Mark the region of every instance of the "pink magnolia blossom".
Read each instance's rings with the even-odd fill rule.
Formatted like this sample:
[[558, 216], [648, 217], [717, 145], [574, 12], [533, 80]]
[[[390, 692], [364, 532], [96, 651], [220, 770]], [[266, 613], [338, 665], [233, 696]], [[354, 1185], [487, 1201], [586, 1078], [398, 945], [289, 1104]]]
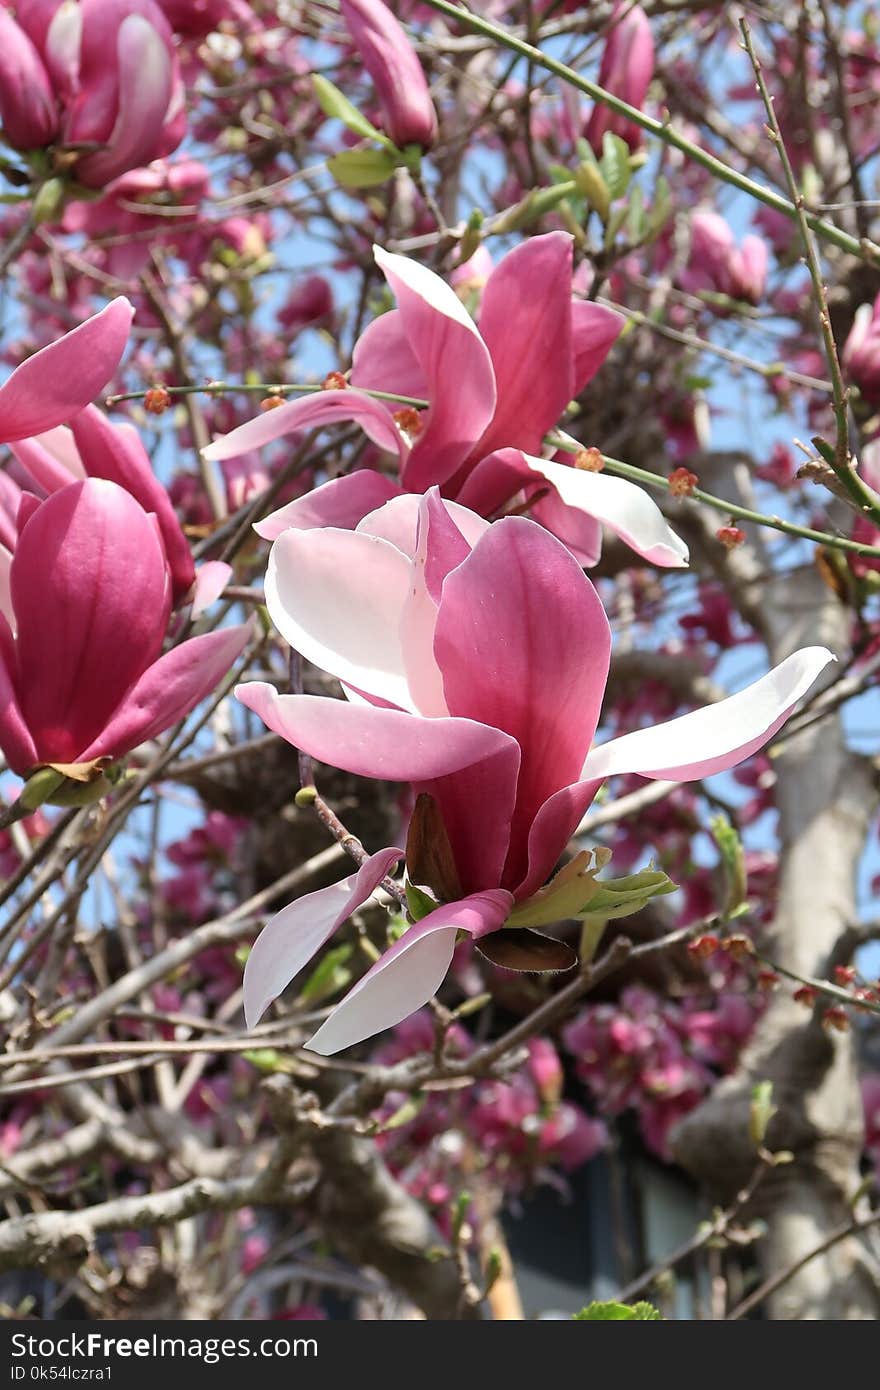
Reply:
[[171, 604], [171, 589], [166, 558], [156, 522], [129, 493], [112, 481], [94, 478], [72, 483], [39, 502], [33, 497], [10, 564], [8, 606], [0, 614], [0, 744], [11, 768], [22, 777], [44, 764], [70, 765], [117, 758], [172, 726], [211, 691], [246, 644], [248, 627], [227, 628], [188, 640], [161, 655]]
[[[156, 517], [171, 580], [174, 607], [192, 597], [195, 617], [219, 595], [231, 575], [231, 567], [220, 562], [207, 562], [197, 573], [189, 546], [166, 490], [156, 476], [149, 457], [135, 428], [127, 423], [113, 425], [97, 407], [89, 406], [72, 417], [69, 427], [63, 425], [12, 444], [12, 450], [28, 484], [38, 492], [47, 495], [69, 485], [71, 481], [87, 477], [108, 479], [128, 491], [145, 511]], [[0, 497], [0, 509], [9, 504]], [[0, 531], [0, 542], [8, 543]]]
[[760, 237], [748, 234], [738, 247], [733, 233], [725, 219], [715, 212], [703, 210], [695, 212], [691, 218], [691, 241], [689, 262], [681, 278], [682, 287], [693, 293], [706, 289], [751, 304], [759, 303], [765, 291], [769, 253], [766, 242]]
[[340, 0], [340, 11], [359, 55], [375, 86], [383, 114], [383, 126], [388, 135], [400, 149], [411, 144], [427, 149], [433, 144], [437, 134], [436, 114], [420, 62], [403, 28], [383, 0]]
[[[455, 869], [430, 886], [439, 904], [399, 939], [355, 986], [309, 1044], [316, 1051], [332, 1053], [400, 1021], [434, 995], [449, 967], [460, 930], [478, 940], [506, 925], [537, 926], [581, 909], [562, 897], [580, 890], [565, 873], [536, 899], [604, 779], [634, 771], [645, 777], [688, 781], [730, 768], [765, 744], [832, 657], [823, 647], [800, 650], [748, 688], [715, 705], [593, 747], [610, 659], [610, 629], [597, 593], [567, 549], [531, 519], [508, 517], [492, 525], [432, 491], [424, 498], [398, 497], [363, 520], [356, 529], [288, 530], [272, 547], [266, 581], [267, 607], [282, 636], [308, 659], [341, 679], [350, 701], [307, 695], [281, 695], [261, 681], [239, 686], [237, 697], [291, 744], [356, 775], [403, 782], [434, 799]], [[391, 847], [374, 855], [349, 879], [294, 902], [270, 921], [249, 957], [245, 974], [245, 1010], [251, 1026], [338, 926], [371, 894], [402, 852]]]
[[[641, 109], [653, 75], [654, 63], [654, 47], [649, 23], [643, 10], [638, 6], [618, 2], [612, 15], [610, 32], [603, 52], [597, 84], [634, 107]], [[593, 109], [585, 132], [587, 140], [597, 154], [601, 154], [604, 134], [607, 130], [625, 140], [632, 150], [637, 148], [643, 138], [641, 129], [600, 102]]]
[[880, 404], [880, 294], [872, 305], [861, 305], [857, 311], [843, 350], [843, 365], [851, 378], [867, 401], [873, 405]]
[[121, 174], [169, 152], [179, 144], [185, 129], [183, 92], [171, 30], [160, 8], [150, 0], [16, 0], [14, 6], [5, 0], [0, 11], [0, 113], [5, 137], [12, 146], [25, 152], [50, 146], [87, 147], [75, 161], [75, 180], [87, 187], [100, 188]]
[[[585, 565], [598, 560], [603, 522], [638, 553], [661, 566], [682, 566], [688, 551], [645, 491], [623, 479], [535, 456], [569, 402], [598, 371], [623, 326], [617, 313], [571, 296], [572, 239], [563, 231], [532, 238], [514, 249], [495, 267], [483, 288], [479, 330], [452, 288], [423, 265], [375, 248], [376, 259], [397, 299], [398, 308], [373, 321], [355, 347], [350, 390], [328, 391], [284, 404], [214, 441], [205, 452], [207, 458], [223, 460], [260, 447], [288, 433], [355, 419], [376, 446], [398, 458], [401, 483], [366, 469], [327, 483], [275, 512], [256, 528], [261, 536], [272, 540], [288, 527], [350, 526], [402, 490], [418, 494], [437, 484], [445, 495], [488, 517], [522, 494], [532, 516], [560, 536]], [[429, 409], [416, 417], [413, 442], [396, 421], [394, 407], [367, 394], [371, 389], [429, 401]]]

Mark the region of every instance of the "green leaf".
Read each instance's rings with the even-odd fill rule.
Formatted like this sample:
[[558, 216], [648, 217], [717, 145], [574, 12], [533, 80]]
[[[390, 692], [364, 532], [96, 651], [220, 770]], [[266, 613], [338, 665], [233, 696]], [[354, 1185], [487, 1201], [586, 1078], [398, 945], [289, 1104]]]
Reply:
[[387, 137], [367, 120], [338, 88], [323, 76], [315, 74], [312, 78], [315, 95], [321, 110], [331, 119], [338, 119], [349, 129], [363, 138], [377, 140], [386, 146], [390, 143]]
[[662, 871], [648, 869], [621, 878], [602, 881], [597, 892], [583, 911], [577, 914], [582, 921], [607, 921], [633, 914], [638, 911], [654, 898], [676, 891], [677, 885]]
[[751, 1096], [749, 1127], [750, 1137], [756, 1148], [761, 1148], [765, 1141], [767, 1128], [777, 1108], [773, 1103], [773, 1087], [772, 1082], [766, 1080], [756, 1084], [752, 1089]]
[[634, 186], [630, 195], [627, 214], [627, 224], [630, 241], [635, 244], [641, 243], [645, 238], [648, 228], [644, 204], [644, 197], [640, 187]]
[[394, 154], [385, 149], [351, 149], [334, 156], [327, 161], [327, 166], [341, 186], [356, 188], [375, 186], [386, 182], [391, 176], [399, 163]]
[[592, 1302], [573, 1316], [573, 1320], [663, 1320], [659, 1311], [648, 1302], [639, 1302], [634, 1305], [627, 1305], [611, 1301], [607, 1302]]
[[669, 219], [673, 212], [671, 189], [667, 179], [662, 175], [658, 177], [654, 187], [652, 204], [648, 216], [648, 226], [651, 237], [656, 237]]
[[338, 993], [352, 981], [352, 971], [346, 967], [353, 953], [352, 944], [346, 943], [327, 951], [304, 985], [300, 995], [302, 1001], [315, 1004]]
[[710, 829], [720, 854], [724, 868], [726, 884], [726, 897], [722, 912], [724, 919], [728, 918], [739, 909], [746, 899], [747, 889], [747, 875], [743, 847], [738, 834], [726, 815], [722, 813], [710, 819]]
[[607, 221], [610, 209], [611, 195], [609, 187], [598, 165], [594, 162], [582, 162], [575, 171], [574, 178], [578, 192], [597, 213], [603, 223]]
[[428, 915], [440, 905], [427, 893], [414, 884], [407, 882], [405, 889], [408, 907], [413, 920], [417, 922]]
[[495, 221], [493, 225], [493, 233], [498, 234], [519, 230], [538, 220], [541, 216], [557, 207], [567, 198], [577, 191], [574, 180], [570, 179], [568, 183], [562, 184], [547, 188], [533, 189], [518, 203]]
[[600, 162], [601, 171], [609, 190], [612, 201], [623, 195], [628, 188], [632, 175], [629, 146], [622, 138], [606, 130], [603, 139], [603, 150]]
[[379, 1128], [376, 1132], [381, 1134], [401, 1127], [409, 1123], [416, 1118], [423, 1107], [427, 1098], [426, 1092], [416, 1092], [407, 1098], [400, 1106]]

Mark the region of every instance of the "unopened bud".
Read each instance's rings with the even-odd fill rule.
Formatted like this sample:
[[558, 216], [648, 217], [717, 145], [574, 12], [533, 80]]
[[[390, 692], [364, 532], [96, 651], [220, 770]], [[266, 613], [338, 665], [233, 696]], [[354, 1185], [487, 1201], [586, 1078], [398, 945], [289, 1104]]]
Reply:
[[740, 528], [731, 524], [732, 525], [722, 526], [716, 533], [716, 537], [726, 549], [732, 550], [741, 545], [745, 540], [745, 532]]
[[277, 394], [275, 395], [270, 395], [261, 400], [259, 408], [262, 412], [266, 412], [275, 409], [284, 404], [284, 398]]
[[720, 949], [721, 945], [719, 937], [712, 933], [706, 933], [698, 937], [688, 945], [688, 951], [694, 956], [700, 959], [707, 959]]
[[794, 1001], [807, 1007], [813, 1007], [817, 998], [817, 991], [812, 985], [802, 985], [795, 990], [792, 997]]
[[423, 431], [424, 425], [419, 411], [412, 407], [405, 407], [394, 412], [393, 417], [399, 429], [411, 439], [417, 438]]
[[846, 1032], [850, 1026], [848, 1016], [844, 1007], [840, 1006], [834, 1006], [824, 1011], [822, 1018], [822, 1025], [828, 1030], [833, 1030], [841, 1032]]
[[321, 385], [321, 389], [327, 391], [346, 389], [348, 384], [344, 374], [338, 371], [331, 371], [327, 375]]
[[590, 447], [579, 450], [574, 456], [574, 466], [584, 471], [597, 472], [603, 471], [605, 465], [601, 451], [595, 447]]
[[670, 494], [675, 497], [684, 497], [692, 495], [699, 481], [698, 476], [684, 467], [677, 467], [669, 476], [668, 482]]
[[164, 386], [156, 385], [146, 391], [143, 402], [144, 408], [149, 414], [162, 415], [172, 404], [172, 399], [169, 392]]

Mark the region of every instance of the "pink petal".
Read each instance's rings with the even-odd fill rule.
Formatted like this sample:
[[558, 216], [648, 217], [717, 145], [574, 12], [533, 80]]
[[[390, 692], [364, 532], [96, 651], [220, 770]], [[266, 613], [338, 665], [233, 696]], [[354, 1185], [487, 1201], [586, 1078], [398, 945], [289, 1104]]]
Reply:
[[387, 405], [353, 388], [315, 392], [261, 414], [225, 435], [219, 437], [203, 450], [203, 456], [209, 460], [225, 460], [259, 448], [285, 435], [347, 422], [356, 422], [380, 449], [397, 455], [402, 464], [408, 449]]
[[220, 597], [233, 574], [232, 566], [222, 561], [208, 561], [198, 567], [191, 597], [193, 619], [197, 618]]
[[156, 737], [184, 718], [213, 691], [243, 650], [252, 634], [251, 626], [247, 624], [221, 629], [195, 637], [173, 648], [152, 664], [127, 694], [106, 727], [81, 756], [81, 760], [106, 756], [117, 757]]
[[836, 658], [824, 647], [809, 647], [795, 652], [761, 678], [729, 698], [651, 728], [642, 729], [613, 740], [593, 750], [586, 759], [582, 773], [583, 780], [600, 781], [614, 775], [633, 772], [648, 778], [686, 781], [706, 777], [735, 766], [763, 746], [782, 725], [828, 663]]
[[303, 496], [288, 503], [254, 525], [254, 529], [263, 539], [274, 540], [290, 527], [304, 530], [329, 526], [344, 529], [354, 529], [366, 515], [401, 495], [399, 485], [385, 475], [370, 469], [361, 469], [315, 488]]
[[116, 40], [116, 58], [118, 66], [118, 115], [105, 149], [80, 160], [77, 165], [77, 179], [88, 187], [99, 188], [126, 171], [148, 163], [158, 153], [163, 129], [174, 92], [176, 71], [173, 53], [149, 19], [140, 14], [130, 13], [120, 23]]
[[[307, 695], [280, 695], [267, 683], [253, 682], [237, 687], [234, 694], [280, 736], [317, 759], [358, 775], [413, 784], [416, 791], [426, 790], [438, 801], [452, 845], [460, 878], [467, 889], [495, 887], [499, 881], [508, 845], [510, 821], [514, 807], [520, 755], [518, 744], [504, 732], [464, 718], [425, 719], [402, 712]], [[486, 807], [492, 807], [491, 819], [486, 818]]]
[[287, 642], [308, 660], [364, 693], [405, 709], [415, 709], [407, 678], [399, 627], [410, 590], [411, 561], [391, 543], [363, 532], [326, 528], [304, 531], [289, 529], [273, 543], [265, 581], [266, 605], [273, 623]]
[[79, 412], [104, 388], [115, 372], [125, 348], [134, 311], [128, 300], [121, 297], [112, 301], [106, 308], [54, 343], [40, 350], [15, 369], [0, 389], [0, 439], [6, 442], [40, 434], [68, 421]]
[[6, 141], [15, 149], [30, 150], [50, 145], [58, 132], [59, 114], [51, 83], [39, 53], [31, 40], [6, 9], [0, 9], [0, 116]]
[[63, 425], [36, 436], [11, 442], [10, 448], [18, 462], [38, 487], [47, 493], [53, 492], [75, 480], [81, 479], [86, 476], [71, 430]]
[[[415, 554], [420, 515], [423, 509], [423, 497], [412, 493], [403, 493], [363, 517], [356, 529], [387, 539], [410, 558]], [[441, 505], [457, 530], [467, 543], [468, 549], [472, 548], [488, 528], [488, 522], [469, 509], [447, 499], [442, 499]], [[425, 495], [431, 497], [432, 489]]]
[[354, 347], [350, 377], [351, 385], [365, 391], [376, 390], [421, 400], [429, 399], [429, 385], [410, 344], [403, 318], [399, 310], [389, 310], [372, 321], [358, 340]]
[[524, 877], [512, 887], [518, 902], [527, 899], [544, 884], [565, 850], [572, 835], [601, 785], [601, 781], [578, 782], [554, 792], [540, 808], [529, 830], [528, 843], [527, 870]]
[[512, 908], [512, 897], [501, 889], [473, 895], [458, 902], [441, 906], [407, 931], [371, 968], [355, 986], [305, 1046], [325, 1056], [340, 1051], [401, 1022], [429, 1001], [440, 987], [450, 966], [458, 932], [463, 931], [477, 937], [499, 929]]
[[564, 505], [583, 511], [608, 527], [638, 554], [655, 564], [665, 567], [684, 567], [688, 561], [688, 549], [667, 523], [664, 516], [646, 490], [626, 480], [603, 473], [595, 473], [549, 460], [522, 455], [533, 475], [550, 482]]
[[9, 624], [4, 614], [0, 614], [0, 746], [11, 770], [21, 776], [25, 776], [39, 761], [34, 741], [29, 732], [19, 704], [14, 681], [15, 660], [14, 644]]
[[490, 352], [497, 388], [497, 405], [492, 419], [475, 451], [481, 456], [507, 446], [516, 446], [532, 453], [541, 449], [544, 434], [555, 425], [574, 393], [571, 320], [572, 237], [561, 231], [529, 238], [507, 254], [492, 273], [483, 293], [479, 324], [480, 333]]
[[601, 523], [594, 517], [563, 502], [552, 486], [543, 496], [538, 495], [529, 507], [528, 516], [564, 543], [577, 560], [580, 566], [589, 568], [596, 564], [601, 554], [603, 536]]
[[271, 1002], [278, 997], [334, 932], [360, 907], [366, 902], [397, 860], [404, 856], [401, 850], [389, 847], [368, 858], [356, 873], [337, 883], [297, 899], [272, 917], [260, 933], [246, 962], [243, 979], [244, 1008], [246, 1025], [249, 1029], [256, 1025]]
[[116, 483], [130, 493], [146, 511], [156, 515], [164, 544], [173, 586], [173, 600], [176, 606], [189, 591], [195, 579], [195, 568], [190, 548], [165, 488], [155, 475], [151, 461], [136, 430], [127, 423], [113, 425], [102, 412], [92, 405], [71, 420], [73, 437], [86, 472], [91, 477], [104, 478]]
[[155, 523], [129, 494], [109, 481], [89, 479], [66, 487], [44, 500], [21, 531], [12, 562], [11, 591], [17, 621], [18, 683], [23, 711], [42, 761], [74, 762], [100, 732], [131, 685], [158, 654], [165, 632], [169, 609], [169, 590], [165, 559]]
[[577, 778], [598, 723], [610, 657], [610, 629], [596, 591], [563, 545], [532, 521], [519, 517], [495, 522], [467, 559], [445, 578], [433, 644], [450, 712], [505, 731], [520, 744], [522, 759], [505, 885], [522, 878], [529, 826], [546, 798]]
[[489, 353], [472, 321], [453, 290], [425, 266], [375, 247], [374, 256], [397, 300], [400, 316], [414, 355], [426, 379], [431, 406], [424, 418], [425, 427], [403, 467], [403, 482], [410, 491], [421, 492], [452, 477], [492, 418], [496, 400], [495, 378]]
[[573, 396], [577, 396], [595, 375], [604, 362], [623, 329], [625, 321], [622, 315], [609, 308], [587, 301], [574, 299], [572, 305]]

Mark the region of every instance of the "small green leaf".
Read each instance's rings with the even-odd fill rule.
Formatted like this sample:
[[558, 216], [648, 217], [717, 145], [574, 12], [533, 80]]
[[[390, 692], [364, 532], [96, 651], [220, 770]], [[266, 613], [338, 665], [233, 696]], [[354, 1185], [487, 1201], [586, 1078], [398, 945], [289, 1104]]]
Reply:
[[577, 167], [574, 177], [578, 192], [597, 213], [603, 223], [607, 221], [610, 209], [611, 195], [608, 185], [596, 163], [584, 162]]
[[381, 1134], [404, 1126], [416, 1118], [423, 1107], [427, 1098], [426, 1094], [422, 1092], [416, 1092], [405, 1100], [379, 1128], [376, 1132]]
[[726, 886], [726, 896], [722, 911], [723, 917], [727, 919], [742, 906], [745, 900], [747, 892], [747, 876], [743, 846], [737, 832], [726, 815], [722, 813], [712, 818], [710, 822], [710, 830], [720, 853], [725, 874]]
[[607, 185], [612, 201], [622, 196], [627, 191], [632, 175], [629, 146], [622, 138], [606, 130], [603, 139], [603, 150], [600, 162], [600, 169]]
[[752, 1089], [749, 1124], [750, 1137], [756, 1148], [760, 1148], [764, 1145], [767, 1128], [777, 1108], [773, 1103], [773, 1087], [772, 1082], [766, 1080], [756, 1084]]
[[638, 873], [615, 879], [602, 881], [597, 892], [583, 911], [577, 914], [582, 921], [607, 921], [633, 914], [654, 898], [676, 891], [677, 885], [662, 871], [647, 869]]
[[336, 86], [323, 76], [314, 74], [312, 80], [316, 98], [321, 109], [329, 118], [339, 120], [350, 130], [363, 138], [377, 140], [386, 146], [390, 143], [385, 135], [368, 121]]
[[663, 1320], [660, 1311], [645, 1301], [630, 1305], [610, 1301], [608, 1302], [592, 1302], [573, 1316], [573, 1320]]
[[414, 884], [407, 882], [405, 889], [408, 907], [413, 920], [417, 922], [435, 910], [439, 904], [430, 895]]
[[339, 184], [345, 187], [357, 188], [374, 186], [386, 182], [394, 172], [398, 164], [397, 157], [385, 149], [351, 149], [334, 156], [327, 161], [327, 165]]
[[353, 953], [352, 944], [346, 943], [328, 950], [308, 979], [300, 993], [300, 999], [305, 1003], [316, 1004], [338, 993], [352, 981], [352, 971], [346, 967]]

